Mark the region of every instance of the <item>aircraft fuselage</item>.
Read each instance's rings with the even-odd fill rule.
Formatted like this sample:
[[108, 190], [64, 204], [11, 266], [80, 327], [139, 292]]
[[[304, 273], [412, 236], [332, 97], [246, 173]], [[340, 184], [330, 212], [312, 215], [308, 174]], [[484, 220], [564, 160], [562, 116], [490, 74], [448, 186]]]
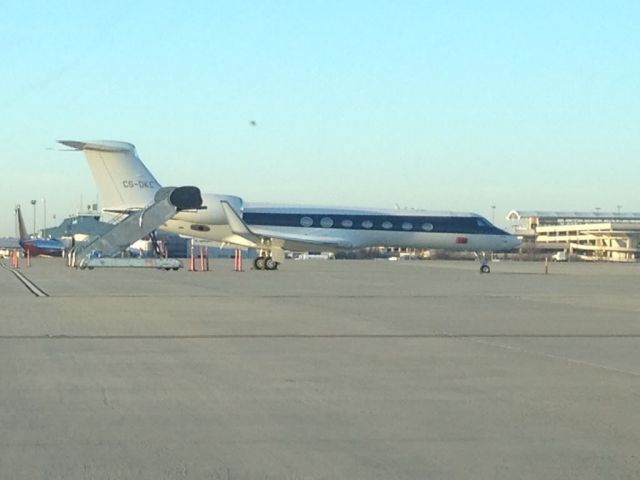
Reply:
[[64, 245], [59, 240], [33, 239], [28, 240], [21, 240], [20, 244], [24, 251], [32, 256], [44, 255], [53, 256], [62, 256], [64, 249]]
[[[298, 237], [294, 240], [284, 240], [283, 248], [291, 250], [308, 249], [324, 238], [328, 245], [338, 243], [344, 248], [360, 248], [385, 245], [406, 248], [443, 249], [462, 251], [510, 251], [521, 243], [516, 237], [496, 227], [479, 215], [471, 213], [445, 212], [434, 212], [422, 210], [394, 210], [244, 203], [237, 197], [217, 195], [203, 195], [205, 209], [197, 212], [180, 212], [165, 224], [163, 229], [171, 232], [220, 242], [237, 243], [224, 215], [217, 211], [220, 200], [225, 198], [237, 199], [235, 208], [253, 232], [267, 236]], [[305, 244], [304, 237], [314, 241]], [[328, 247], [327, 250], [341, 249]]]

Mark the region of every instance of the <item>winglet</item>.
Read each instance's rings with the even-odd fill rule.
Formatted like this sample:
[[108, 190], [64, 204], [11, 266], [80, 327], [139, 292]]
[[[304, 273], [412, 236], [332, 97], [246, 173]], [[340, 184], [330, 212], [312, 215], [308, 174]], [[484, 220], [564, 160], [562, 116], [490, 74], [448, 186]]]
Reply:
[[228, 201], [222, 199], [221, 204], [231, 230], [234, 234], [242, 236], [248, 236], [246, 235], [256, 236], [251, 230], [248, 226], [233, 208]]

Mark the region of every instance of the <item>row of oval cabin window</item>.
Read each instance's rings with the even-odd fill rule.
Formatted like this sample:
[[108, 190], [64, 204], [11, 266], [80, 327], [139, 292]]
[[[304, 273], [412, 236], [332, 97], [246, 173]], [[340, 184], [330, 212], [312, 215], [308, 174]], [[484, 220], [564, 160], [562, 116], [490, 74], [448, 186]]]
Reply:
[[[323, 217], [320, 221], [320, 226], [324, 228], [330, 228], [334, 226], [334, 220], [329, 217]], [[312, 227], [314, 222], [311, 217], [305, 216], [300, 219], [300, 225], [304, 227]], [[340, 222], [340, 226], [347, 228], [353, 227], [354, 223], [351, 219], [345, 219]], [[413, 223], [408, 222], [403, 222], [400, 227], [404, 230], [409, 231], [414, 229]], [[426, 222], [420, 227], [425, 231], [432, 231], [434, 227], [432, 223]], [[369, 229], [373, 228], [373, 223], [369, 220], [364, 220], [361, 224], [362, 228]], [[389, 229], [393, 228], [393, 224], [389, 221], [385, 221], [380, 225], [385, 229]]]

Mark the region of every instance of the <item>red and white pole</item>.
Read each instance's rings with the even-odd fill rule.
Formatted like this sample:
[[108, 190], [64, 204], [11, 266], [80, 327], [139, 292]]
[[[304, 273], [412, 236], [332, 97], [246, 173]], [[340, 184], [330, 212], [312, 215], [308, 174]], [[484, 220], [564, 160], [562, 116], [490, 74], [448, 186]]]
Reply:
[[242, 250], [240, 249], [236, 249], [235, 252], [234, 267], [234, 271], [238, 272], [242, 272], [243, 270], [242, 257]]
[[208, 263], [208, 254], [206, 250], [206, 247], [200, 247], [200, 271], [207, 271], [209, 270]]
[[195, 249], [193, 245], [194, 244], [191, 245], [190, 256], [189, 271], [191, 272], [198, 271], [196, 270], [195, 257]]

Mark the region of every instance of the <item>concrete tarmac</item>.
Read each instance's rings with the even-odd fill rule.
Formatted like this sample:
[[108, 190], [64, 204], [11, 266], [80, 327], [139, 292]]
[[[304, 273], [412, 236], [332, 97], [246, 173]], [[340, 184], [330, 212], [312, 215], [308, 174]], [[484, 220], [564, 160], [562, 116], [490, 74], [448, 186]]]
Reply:
[[49, 296], [36, 298], [9, 269], [0, 268], [0, 428], [0, 478], [15, 479], [428, 479], [585, 479], [640, 478], [640, 265], [588, 264], [552, 264], [547, 276], [541, 263], [494, 262], [491, 275], [479, 275], [477, 263], [422, 261], [287, 261], [278, 272], [232, 272], [232, 260], [215, 261], [211, 272], [120, 270], [75, 271], [58, 259], [35, 258], [30, 269], [22, 262], [20, 271]]

